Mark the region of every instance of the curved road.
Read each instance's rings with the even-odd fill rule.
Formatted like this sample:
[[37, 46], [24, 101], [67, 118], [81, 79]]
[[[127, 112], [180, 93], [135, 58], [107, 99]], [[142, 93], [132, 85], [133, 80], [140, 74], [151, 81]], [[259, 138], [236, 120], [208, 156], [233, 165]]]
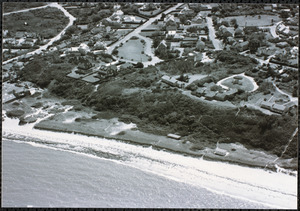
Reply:
[[[49, 6], [51, 7], [55, 7], [62, 11], [64, 14], [64, 15], [68, 17], [70, 21], [69, 22], [67, 26], [57, 35], [51, 39], [50, 40], [48, 43], [42, 46], [40, 46], [40, 48], [34, 51], [30, 52], [24, 55], [31, 55], [38, 54], [39, 54], [44, 50], [45, 50], [50, 46], [56, 41], [60, 39], [63, 34], [65, 33], [66, 29], [72, 25], [76, 19], [75, 17], [74, 17], [66, 10], [60, 5], [57, 3], [51, 3], [47, 5], [42, 7], [32, 8], [24, 10], [22, 10], [14, 12], [14, 13], [30, 11], [31, 10], [44, 8]], [[8, 60], [2, 63], [5, 64], [6, 64], [15, 60], [16, 60], [22, 56], [24, 56], [22, 55], [21, 55]]]

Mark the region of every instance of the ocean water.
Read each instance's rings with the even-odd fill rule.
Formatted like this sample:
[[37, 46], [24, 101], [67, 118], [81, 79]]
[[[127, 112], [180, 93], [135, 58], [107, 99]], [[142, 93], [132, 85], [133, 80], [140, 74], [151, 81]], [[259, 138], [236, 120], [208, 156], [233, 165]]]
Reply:
[[109, 140], [78, 135], [35, 130], [28, 126], [18, 126], [13, 120], [5, 120], [3, 127], [2, 156], [2, 206], [7, 207], [103, 207], [133, 207], [194, 208], [297, 208], [297, 177], [263, 170], [224, 163], [208, 161], [163, 151], [159, 151], [151, 148], [123, 143], [115, 140]]

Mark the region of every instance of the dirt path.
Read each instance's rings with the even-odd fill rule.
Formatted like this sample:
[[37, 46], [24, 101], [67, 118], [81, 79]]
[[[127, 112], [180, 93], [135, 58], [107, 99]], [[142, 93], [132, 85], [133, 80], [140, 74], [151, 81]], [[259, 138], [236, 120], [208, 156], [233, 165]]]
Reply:
[[47, 7], [50, 5], [45, 5], [43, 6], [37, 7], [25, 9], [23, 10], [14, 11], [2, 14], [4, 15], [2, 16], [4, 16], [17, 13], [27, 12], [33, 10], [42, 9]]

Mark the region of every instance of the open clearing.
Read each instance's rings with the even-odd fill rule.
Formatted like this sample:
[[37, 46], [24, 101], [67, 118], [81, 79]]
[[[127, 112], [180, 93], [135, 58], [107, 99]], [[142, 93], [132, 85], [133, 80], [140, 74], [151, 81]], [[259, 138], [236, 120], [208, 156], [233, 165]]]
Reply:
[[229, 78], [222, 82], [221, 84], [230, 88], [242, 89], [242, 90], [246, 91], [250, 91], [254, 89], [254, 87], [251, 81], [248, 79], [244, 77], [241, 77], [243, 78], [239, 81], [242, 83], [241, 85], [237, 84], [233, 84], [234, 78]]
[[242, 27], [247, 26], [259, 26], [257, 27], [264, 26], [268, 26], [273, 25], [272, 22], [272, 18], [274, 22], [275, 23], [280, 21], [282, 20], [278, 17], [280, 16], [262, 15], [260, 15], [261, 18], [259, 19], [259, 15], [252, 16], [248, 15], [247, 17], [245, 16], [235, 16], [227, 17], [223, 19], [221, 19], [221, 21], [225, 20], [229, 22], [230, 24], [230, 20], [235, 19], [237, 20], [237, 24]]
[[119, 51], [118, 53], [118, 57], [128, 60], [139, 62], [143, 62], [148, 61], [148, 57], [144, 54], [141, 53], [144, 51], [144, 46], [139, 38], [135, 40], [128, 40], [128, 42], [124, 43], [123, 46], [117, 49]]

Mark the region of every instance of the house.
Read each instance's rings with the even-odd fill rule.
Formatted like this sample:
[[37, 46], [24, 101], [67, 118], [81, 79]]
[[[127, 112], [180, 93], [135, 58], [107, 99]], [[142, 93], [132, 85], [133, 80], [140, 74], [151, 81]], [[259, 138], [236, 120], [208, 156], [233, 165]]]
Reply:
[[266, 101], [262, 101], [260, 107], [263, 108], [270, 110], [272, 110], [273, 104], [273, 103]]
[[174, 41], [181, 41], [185, 38], [181, 35], [176, 33], [173, 38]]
[[221, 156], [226, 156], [228, 152], [226, 150], [217, 148], [214, 152], [214, 154]]
[[229, 99], [234, 97], [238, 92], [238, 90], [234, 88], [235, 89], [230, 89], [225, 92], [224, 94], [226, 95], [226, 99]]
[[265, 11], [272, 11], [273, 9], [272, 5], [265, 5], [264, 8]]
[[196, 97], [201, 97], [205, 95], [206, 89], [207, 88], [203, 87], [201, 88], [197, 88], [194, 93], [194, 95], [198, 96]]
[[3, 37], [6, 37], [8, 34], [8, 30], [3, 30]]
[[247, 41], [239, 43], [234, 43], [231, 48], [238, 50], [240, 52], [244, 51], [248, 49], [249, 49], [249, 42]]
[[26, 33], [22, 31], [17, 31], [15, 35], [15, 38], [18, 39], [25, 37], [26, 37]]
[[287, 47], [290, 45], [286, 42], [280, 42], [276, 44], [276, 47], [283, 48]]
[[164, 19], [164, 25], [167, 26], [177, 26], [174, 15], [170, 14], [168, 14]]
[[173, 134], [168, 134], [167, 137], [170, 138], [178, 140], [180, 140], [181, 136]]
[[81, 54], [84, 55], [88, 53], [89, 51], [90, 53], [90, 50], [87, 44], [83, 43], [81, 43], [78, 49]]
[[171, 86], [177, 87], [181, 88], [184, 87], [184, 83], [176, 80], [175, 78], [168, 76], [166, 76], [166, 75], [162, 77], [162, 82], [163, 82]]
[[88, 24], [84, 24], [80, 25], [78, 25], [76, 26], [82, 30], [87, 30], [88, 28]]
[[27, 38], [37, 38], [37, 34], [33, 32], [27, 32], [26, 35]]
[[68, 54], [76, 56], [81, 56], [81, 54], [79, 50], [79, 47], [71, 47], [67, 52]]
[[183, 47], [194, 47], [196, 44], [198, 40], [198, 37], [186, 37], [182, 40], [181, 45]]
[[175, 35], [176, 33], [177, 27], [172, 25], [168, 26], [166, 26], [167, 35]]
[[120, 16], [124, 15], [124, 12], [121, 10], [117, 10], [116, 13], [115, 11], [113, 15]]
[[233, 78], [238, 80], [242, 80], [244, 78], [242, 76], [238, 75], [236, 76], [233, 77]]
[[67, 47], [67, 44], [66, 43], [62, 43], [57, 46], [58, 49], [62, 49]]
[[272, 108], [272, 112], [273, 110], [274, 112], [282, 114], [283, 113], [286, 111], [286, 106], [278, 104], [275, 103]]
[[168, 50], [168, 48], [167, 44], [165, 40], [162, 40], [158, 46], [157, 46], [156, 50], [160, 52], [164, 52]]
[[239, 27], [236, 29], [235, 28], [234, 35], [235, 38], [239, 38], [243, 37], [244, 33], [242, 29]]
[[219, 101], [224, 101], [228, 98], [227, 97], [226, 93], [218, 93], [215, 95], [215, 99]]
[[206, 100], [213, 100], [216, 94], [216, 92], [214, 91], [206, 90], [205, 96], [204, 94]]

